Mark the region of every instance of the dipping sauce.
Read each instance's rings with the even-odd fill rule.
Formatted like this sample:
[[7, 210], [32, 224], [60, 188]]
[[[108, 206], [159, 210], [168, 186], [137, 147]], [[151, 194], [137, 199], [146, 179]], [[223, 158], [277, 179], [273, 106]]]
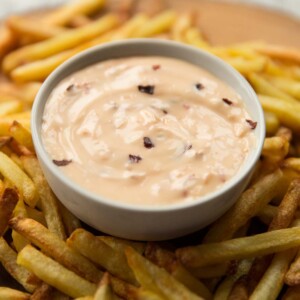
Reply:
[[190, 201], [217, 190], [238, 172], [250, 151], [256, 144], [254, 133], [257, 123], [249, 116], [238, 94], [230, 87], [206, 71], [189, 63], [175, 59], [160, 57], [132, 57], [105, 61], [88, 67], [73, 74], [62, 81], [52, 92], [46, 104], [43, 117], [42, 132], [43, 143], [53, 162], [67, 176], [84, 188], [106, 199], [139, 205], [167, 205], [178, 202]]

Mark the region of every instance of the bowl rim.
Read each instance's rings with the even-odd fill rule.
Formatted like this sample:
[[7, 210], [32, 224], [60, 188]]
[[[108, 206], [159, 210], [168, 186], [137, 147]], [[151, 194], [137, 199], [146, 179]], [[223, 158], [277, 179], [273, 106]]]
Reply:
[[[115, 208], [139, 212], [160, 212], [173, 211], [191, 208], [212, 201], [241, 183], [252, 171], [261, 154], [266, 132], [263, 111], [261, 104], [254, 90], [244, 77], [240, 73], [227, 63], [216, 56], [196, 47], [172, 41], [158, 39], [137, 38], [111, 42], [96, 46], [81, 52], [64, 62], [51, 73], [43, 83], [36, 96], [33, 105], [31, 115], [31, 125], [32, 137], [38, 158], [42, 161], [42, 165], [46, 165], [49, 172], [68, 188], [76, 192], [82, 197], [87, 198], [94, 202]], [[215, 61], [233, 77], [243, 86], [249, 96], [253, 101], [258, 124], [258, 137], [254, 151], [251, 159], [243, 162], [244, 167], [239, 169], [237, 173], [227, 182], [217, 190], [197, 198], [192, 201], [185, 201], [162, 205], [157, 205], [133, 204], [115, 200], [110, 200], [96, 193], [91, 192], [82, 186], [78, 184], [62, 172], [53, 163], [43, 144], [38, 124], [38, 120], [43, 117], [38, 114], [39, 108], [42, 106], [43, 111], [48, 98], [45, 100], [44, 94], [48, 91], [48, 86], [55, 82], [57, 77], [66, 70], [70, 68], [75, 64], [85, 59], [86, 56], [93, 56], [112, 47], [123, 47], [128, 44], [142, 46], [153, 45], [178, 48], [182, 51], [190, 51], [196, 54]], [[92, 65], [94, 63], [87, 63], [84, 67]], [[130, 57], [130, 55], [126, 55], [123, 57]], [[70, 76], [71, 72], [65, 76]]]

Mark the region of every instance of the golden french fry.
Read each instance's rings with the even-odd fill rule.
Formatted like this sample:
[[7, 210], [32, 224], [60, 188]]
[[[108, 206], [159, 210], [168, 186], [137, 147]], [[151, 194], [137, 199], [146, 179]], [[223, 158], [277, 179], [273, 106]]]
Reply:
[[168, 272], [161, 268], [153, 264], [129, 246], [125, 251], [129, 266], [130, 266], [133, 271], [138, 281], [142, 287], [151, 291], [157, 294], [162, 297], [169, 299], [181, 299], [179, 300], [188, 299], [190, 300], [195, 299], [205, 299], [200, 297], [193, 293], [189, 290], [182, 284], [172, 277]]
[[16, 36], [14, 34], [7, 26], [3, 25], [0, 28], [0, 60], [12, 49], [16, 46], [17, 42]]
[[185, 34], [188, 29], [193, 26], [192, 25], [193, 17], [191, 12], [187, 12], [179, 15], [177, 19], [172, 28], [171, 33], [172, 39], [180, 42], [184, 42], [185, 40]]
[[295, 249], [290, 250], [275, 254], [271, 264], [264, 274], [257, 286], [249, 298], [249, 300], [259, 300], [261, 299], [276, 300], [284, 284], [284, 278], [287, 271], [290, 263], [293, 259], [296, 253]]
[[275, 114], [271, 112], [266, 112], [268, 111], [264, 112], [265, 121], [266, 125], [266, 131], [267, 135], [271, 135], [275, 134], [275, 133], [278, 129], [280, 124], [279, 120]]
[[212, 299], [212, 295], [205, 285], [199, 280], [191, 274], [188, 270], [183, 267], [181, 263], [177, 261], [175, 254], [156, 245], [150, 242], [147, 246], [145, 253], [145, 257], [158, 266], [165, 269], [176, 279], [183, 284], [190, 290], [201, 297], [205, 299]]
[[24, 168], [30, 176], [35, 184], [37, 188], [40, 199], [41, 206], [46, 220], [47, 226], [51, 232], [56, 233], [63, 241], [66, 237], [66, 235], [64, 227], [61, 216], [59, 212], [58, 201], [57, 199], [51, 190], [45, 178], [38, 162], [37, 158], [32, 156], [23, 156], [22, 160]]
[[13, 289], [6, 287], [0, 287], [0, 299], [5, 300], [30, 300], [30, 294], [26, 293]]
[[5, 240], [1, 237], [0, 240], [0, 261], [4, 267], [12, 277], [16, 279], [28, 292], [33, 292], [39, 285], [41, 283], [39, 279], [32, 273], [25, 268], [17, 264], [17, 253], [9, 246]]
[[69, 23], [70, 27], [71, 27], [75, 28], [85, 26], [93, 21], [92, 20], [92, 19], [85, 15], [79, 15], [75, 16], [71, 19]]
[[112, 248], [92, 234], [87, 231], [83, 229], [76, 229], [72, 234], [67, 241], [68, 245], [98, 265], [100, 265], [112, 274], [130, 283], [136, 284], [136, 280], [132, 271], [128, 266], [124, 253]]
[[281, 90], [277, 88], [269, 82], [263, 77], [262, 76], [255, 73], [249, 73], [247, 77], [257, 93], [268, 96], [281, 99], [288, 103], [293, 104], [298, 101], [297, 100]]
[[108, 236], [100, 236], [96, 237], [98, 238], [105, 243], [115, 250], [117, 251], [124, 252], [125, 250], [125, 246], [130, 246], [142, 255], [143, 255], [144, 252], [146, 247], [146, 243], [140, 242], [131, 241], [119, 238]]
[[[28, 37], [33, 41], [38, 41], [50, 38], [62, 33], [66, 31], [66, 28], [61, 27], [41, 22], [41, 20], [28, 17], [12, 16], [7, 19], [7, 23], [10, 28], [19, 35]], [[36, 25], [38, 21], [38, 26]]]
[[54, 288], [47, 284], [43, 282], [34, 292], [31, 296], [30, 299], [31, 300], [51, 300], [53, 296]]
[[254, 47], [259, 52], [265, 55], [269, 56], [273, 58], [279, 58], [277, 59], [292, 61], [296, 63], [300, 63], [300, 53], [299, 49], [286, 47], [282, 46], [266, 44], [261, 44]]
[[71, 248], [55, 234], [51, 232], [46, 228], [42, 225], [35, 221], [31, 219], [27, 219], [19, 217], [10, 220], [10, 226], [16, 231], [42, 250], [44, 253], [85, 279], [95, 283], [98, 283], [102, 276], [102, 272], [95, 267], [91, 262], [81, 255], [76, 251]]
[[205, 49], [209, 49], [209, 45], [204, 39], [201, 33], [198, 28], [192, 27], [188, 29], [187, 29], [185, 33], [184, 38], [185, 42], [194, 46]]
[[300, 242], [300, 228], [288, 228], [255, 235], [253, 236], [246, 237], [229, 240], [218, 243], [203, 244], [203, 245], [178, 249], [176, 253], [179, 259], [188, 267], [198, 267], [215, 264], [234, 259], [240, 259], [270, 254], [275, 253], [299, 246]]
[[291, 78], [281, 77], [278, 76], [274, 77], [268, 77], [269, 82], [279, 89], [283, 91], [291, 96], [295, 98], [300, 99], [300, 82]]
[[103, 17], [99, 19], [84, 27], [76, 29], [70, 30], [66, 32], [47, 40], [36, 43], [31, 45], [25, 46], [16, 50], [5, 57], [3, 61], [3, 70], [7, 73], [11, 72], [14, 68], [27, 62], [44, 58], [79, 45], [82, 43], [98, 36], [118, 25], [118, 17], [112, 14], [108, 14]]
[[299, 103], [295, 101], [295, 103], [290, 103], [284, 100], [279, 98], [275, 98], [263, 95], [259, 95], [259, 99], [261, 103], [264, 110], [267, 111], [274, 113], [277, 117], [282, 125], [284, 125], [292, 129], [292, 130], [299, 131], [300, 129], [300, 103]]
[[247, 75], [251, 73], [252, 72], [259, 72], [263, 70], [265, 66], [267, 60], [263, 57], [258, 57], [251, 59], [247, 59], [243, 57], [227, 57], [229, 58], [224, 58], [226, 61], [228, 63], [241, 73], [245, 75]]
[[44, 226], [47, 227], [46, 221], [44, 216], [42, 212], [34, 208], [33, 208], [26, 206], [26, 216], [21, 216], [23, 217], [27, 217], [32, 219], [40, 223]]
[[229, 295], [228, 300], [240, 299], [241, 300], [248, 300], [248, 296], [247, 281], [247, 275], [243, 275], [245, 276], [241, 276], [233, 285]]
[[231, 209], [215, 222], [209, 230], [205, 237], [205, 243], [211, 242], [222, 241], [231, 238], [236, 231], [242, 226], [252, 217], [258, 214], [259, 211], [274, 197], [278, 194], [281, 188], [281, 183], [283, 176], [282, 171], [279, 170], [262, 178], [250, 188], [244, 192]]
[[10, 135], [20, 144], [24, 146], [29, 150], [33, 152], [34, 152], [34, 148], [30, 131], [22, 126], [19, 122], [16, 121], [15, 120], [10, 128]]
[[282, 137], [278, 136], [275, 136], [271, 137], [267, 137], [264, 142], [263, 151], [262, 149], [262, 154], [264, 158], [272, 160], [273, 162], [277, 162], [281, 161], [286, 157], [289, 152], [289, 141]]
[[169, 10], [163, 12], [152, 18], [146, 23], [137, 30], [133, 36], [134, 37], [149, 37], [166, 31], [170, 29], [175, 21], [177, 16], [175, 12], [171, 10]]
[[23, 194], [24, 198], [24, 200], [29, 206], [34, 207], [38, 199], [37, 194], [36, 188], [33, 183], [31, 179], [6, 155], [4, 153], [0, 152], [0, 173], [17, 187], [18, 190]]
[[25, 82], [42, 80], [46, 78], [53, 70], [66, 60], [78, 53], [84, 50], [97, 45], [114, 40], [130, 37], [134, 36], [137, 29], [147, 22], [148, 18], [141, 14], [134, 17], [119, 28], [115, 30], [109, 32], [100, 37], [84, 43], [70, 50], [67, 50], [39, 61], [34, 62], [18, 67], [12, 71], [11, 76], [15, 82]]
[[17, 259], [17, 263], [22, 266], [34, 273], [35, 275], [46, 283], [56, 288], [63, 293], [75, 298], [88, 295], [93, 295], [97, 289], [96, 285], [86, 280], [69, 270], [65, 268], [61, 265], [34, 248], [34, 247], [28, 245], [19, 252]]
[[19, 197], [17, 193], [14, 189], [6, 188], [0, 199], [0, 237], [2, 237], [8, 225], [8, 222], [12, 215], [13, 215], [13, 211], [18, 201]]
[[104, 6], [105, 2], [105, 0], [87, 0], [83, 1], [77, 0], [60, 7], [47, 15], [43, 21], [48, 24], [62, 25], [66, 25], [67, 24], [75, 17], [79, 15], [90, 15], [98, 11]]
[[281, 164], [281, 165], [283, 168], [287, 168], [295, 171], [300, 172], [300, 158], [292, 157], [285, 159]]
[[24, 127], [28, 129], [30, 128], [30, 113], [26, 111], [27, 112], [22, 112], [20, 113], [7, 116], [0, 118], [0, 136], [9, 136], [10, 134], [9, 130], [12, 125], [14, 121], [18, 121]]
[[278, 209], [277, 207], [272, 205], [268, 204], [259, 211], [257, 215], [262, 222], [267, 225], [269, 225], [277, 213]]
[[[246, 274], [247, 274], [250, 268], [251, 264], [251, 260], [242, 260], [238, 266], [237, 271], [232, 275], [225, 277], [223, 281], [220, 284], [215, 292], [214, 296], [214, 300], [227, 300], [232, 294], [231, 292], [234, 286], [237, 281], [238, 280]], [[235, 299], [244, 299], [239, 297]]]
[[115, 297], [112, 290], [110, 286], [110, 282], [109, 275], [108, 273], [105, 273], [96, 292], [94, 296], [94, 300], [114, 300], [115, 298]]
[[7, 115], [21, 112], [23, 109], [23, 105], [21, 101], [17, 100], [9, 100], [11, 101], [6, 101], [0, 102], [0, 117], [2, 117]]

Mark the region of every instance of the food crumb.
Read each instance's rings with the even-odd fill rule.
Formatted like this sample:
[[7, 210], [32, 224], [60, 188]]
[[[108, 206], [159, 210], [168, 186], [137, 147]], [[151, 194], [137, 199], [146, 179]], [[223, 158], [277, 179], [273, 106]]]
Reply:
[[196, 89], [200, 91], [200, 90], [204, 89], [204, 85], [200, 83], [196, 83], [195, 85]]
[[153, 65], [152, 68], [154, 71], [158, 70], [162, 67], [161, 66], [157, 64], [158, 65]]

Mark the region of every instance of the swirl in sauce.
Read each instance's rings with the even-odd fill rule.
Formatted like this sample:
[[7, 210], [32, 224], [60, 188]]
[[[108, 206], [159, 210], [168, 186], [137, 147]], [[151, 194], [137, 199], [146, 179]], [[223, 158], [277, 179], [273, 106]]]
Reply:
[[179, 201], [191, 201], [218, 189], [238, 172], [251, 148], [255, 147], [255, 139], [253, 131], [256, 125], [255, 120], [251, 120], [239, 96], [235, 91], [221, 81], [202, 69], [180, 60], [160, 57], [134, 57], [105, 61], [88, 67], [73, 74], [62, 81], [53, 91], [47, 101], [43, 117], [42, 134], [43, 143], [51, 158], [56, 162], [65, 161], [69, 163], [59, 166], [62, 172], [84, 188], [107, 199], [135, 204], [150, 205], [162, 205], [175, 203]]

